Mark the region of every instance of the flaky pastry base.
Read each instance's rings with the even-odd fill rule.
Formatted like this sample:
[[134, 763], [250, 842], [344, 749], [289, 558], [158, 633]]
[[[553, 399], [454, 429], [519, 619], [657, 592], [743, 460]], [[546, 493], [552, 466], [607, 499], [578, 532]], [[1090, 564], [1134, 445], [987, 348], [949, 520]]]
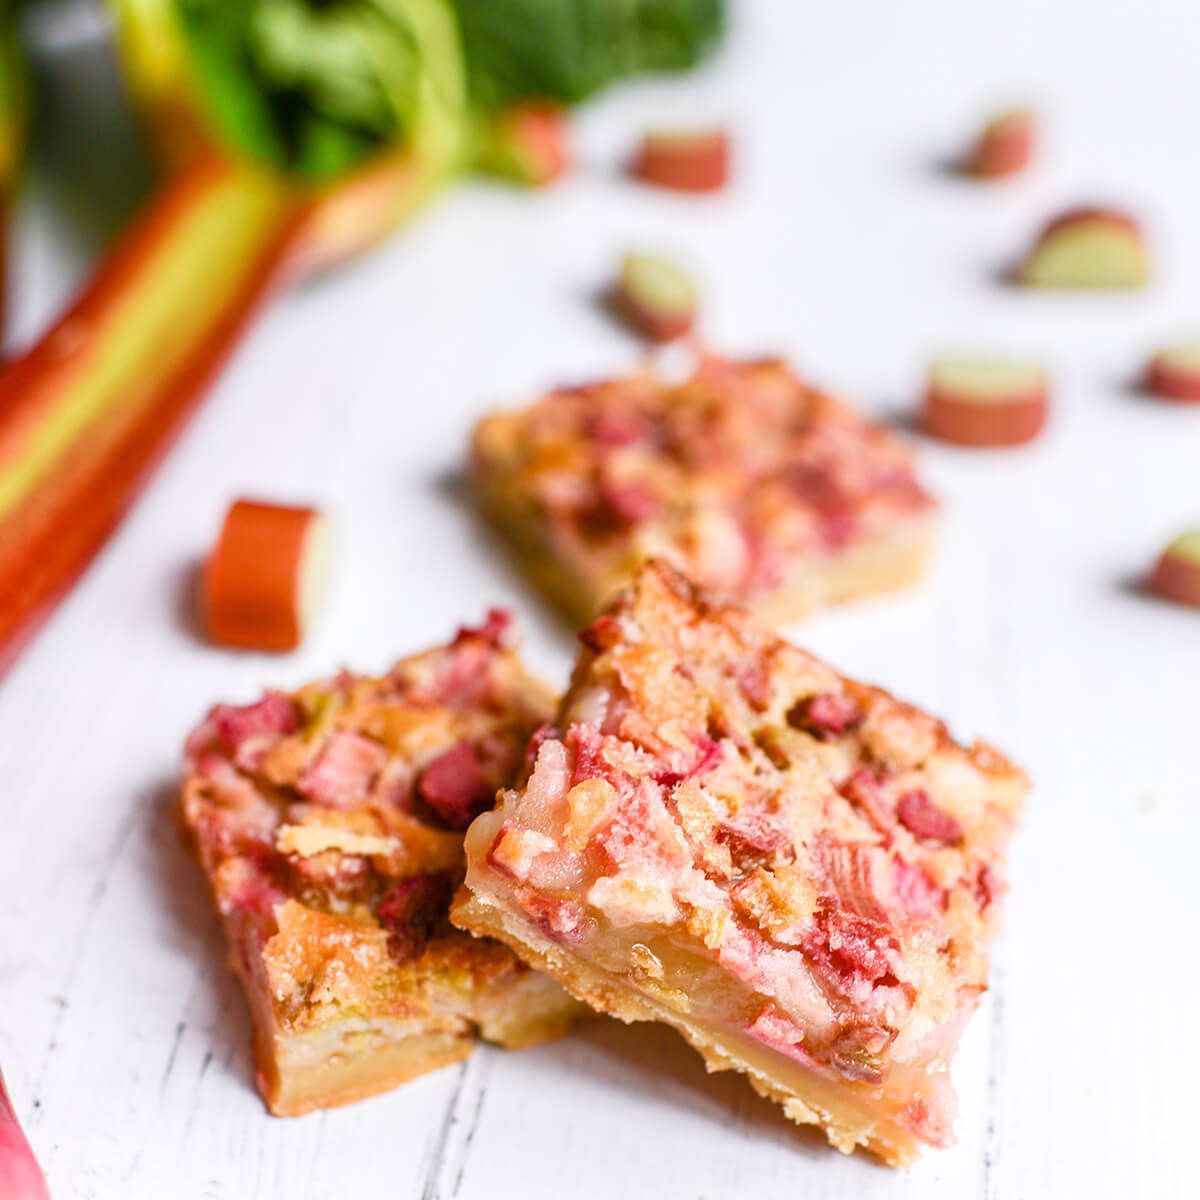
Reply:
[[319, 1109], [342, 1106], [385, 1092], [424, 1074], [465, 1060], [481, 1037], [507, 1049], [519, 1049], [564, 1036], [585, 1010], [550, 978], [526, 971], [480, 995], [471, 1020], [452, 1012], [408, 1020], [385, 1012], [354, 1013], [309, 1027], [289, 1029], [280, 1020], [273, 1004], [263, 959], [254, 949], [254, 934], [234, 917], [226, 922], [230, 943], [243, 948], [230, 962], [249, 1000], [253, 1027], [253, 1050], [259, 1091], [275, 1116], [300, 1116]]
[[[778, 587], [748, 606], [752, 612], [770, 623], [781, 625], [797, 621], [824, 607], [903, 589], [917, 582], [924, 573], [933, 547], [933, 519], [916, 515], [881, 533], [858, 538], [842, 549], [814, 555], [797, 562], [789, 577]], [[501, 489], [489, 488], [483, 480], [475, 480], [478, 506], [506, 545], [518, 568], [572, 625], [588, 624], [632, 577], [640, 560], [631, 557], [619, 570], [593, 578], [553, 552], [538, 521], [523, 506], [510, 503]]]
[[560, 944], [535, 933], [523, 923], [507, 919], [503, 907], [464, 887], [460, 890], [450, 913], [453, 924], [478, 936], [487, 936], [507, 945], [533, 968], [556, 980], [573, 995], [597, 1010], [629, 1023], [648, 1021], [665, 1023], [676, 1029], [703, 1056], [709, 1073], [730, 1069], [743, 1072], [757, 1093], [779, 1104], [793, 1122], [819, 1126], [836, 1149], [848, 1155], [861, 1146], [891, 1166], [908, 1166], [920, 1156], [920, 1142], [907, 1130], [854, 1103], [846, 1083], [836, 1085], [797, 1064], [783, 1064], [751, 1039], [688, 1016], [684, 1007], [655, 999], [617, 977], [595, 967]]

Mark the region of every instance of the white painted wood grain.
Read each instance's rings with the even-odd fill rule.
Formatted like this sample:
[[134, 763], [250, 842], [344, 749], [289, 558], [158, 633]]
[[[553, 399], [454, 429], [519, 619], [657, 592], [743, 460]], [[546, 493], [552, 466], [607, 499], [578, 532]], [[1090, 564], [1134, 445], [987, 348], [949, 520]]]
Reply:
[[[1200, 102], [1200, 21], [1190, 0], [1122, 6], [911, 0], [908, 4], [745, 2], [728, 54], [696, 79], [624, 89], [580, 118], [580, 170], [550, 193], [529, 197], [479, 185], [451, 195], [402, 239], [268, 314], [119, 536], [0, 691], [0, 1061], [57, 1198], [406, 1196], [435, 1198], [586, 1197], [1171, 1197], [1197, 1194], [1190, 1142], [1200, 1124], [1196, 856], [1200, 827], [1200, 619], [1138, 596], [1129, 584], [1175, 527], [1200, 520], [1200, 414], [1134, 397], [1128, 382], [1157, 340], [1200, 327], [1200, 165], [1194, 129]], [[794, 633], [833, 662], [947, 715], [962, 736], [986, 735], [1027, 765], [1037, 783], [1013, 857], [1011, 895], [991, 993], [970, 1026], [954, 1072], [962, 1103], [958, 1147], [901, 1174], [834, 1154], [729, 1076], [710, 1077], [670, 1031], [597, 1022], [560, 1044], [514, 1055], [488, 1049], [457, 1067], [356, 1107], [285, 1122], [267, 1117], [252, 1088], [246, 1016], [196, 873], [178, 845], [168, 808], [182, 736], [213, 698], [249, 698], [266, 682], [288, 687], [342, 663], [375, 669], [502, 601], [520, 612], [534, 663], [562, 681], [572, 642], [523, 587], [456, 499], [452, 479], [473, 417], [555, 382], [623, 369], [637, 350], [590, 302], [620, 251], [635, 244], [687, 258], [705, 285], [705, 330], [728, 351], [779, 351], [882, 414], [911, 404], [926, 355], [945, 345], [1041, 355], [1058, 379], [1053, 427], [1039, 446], [1008, 456], [926, 448], [923, 470], [946, 503], [940, 555], [927, 583], [908, 594], [821, 616]], [[328, 615], [304, 650], [285, 659], [217, 653], [193, 640], [183, 616], [186, 579], [230, 497], [241, 492], [325, 503], [339, 522], [339, 569]], [[1026, 296], [997, 285], [995, 275], [1054, 207], [1092, 198], [1131, 204], [1152, 222], [1160, 280], [1144, 297]], [[700, 202], [644, 192], [618, 178], [617, 164], [649, 121], [727, 116], [738, 132], [738, 181], [727, 194]], [[36, 330], [84, 270], [89, 240], [46, 178], [57, 163], [45, 150], [20, 218], [18, 332]], [[991, 104], [1032, 95], [1051, 121], [1045, 160], [1027, 180], [983, 190], [935, 169]]]

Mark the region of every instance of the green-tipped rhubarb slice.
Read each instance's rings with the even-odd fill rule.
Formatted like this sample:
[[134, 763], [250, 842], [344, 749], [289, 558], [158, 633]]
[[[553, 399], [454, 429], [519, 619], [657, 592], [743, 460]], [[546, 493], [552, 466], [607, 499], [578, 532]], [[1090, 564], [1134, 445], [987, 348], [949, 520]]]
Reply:
[[1200, 607], [1200, 527], [1182, 533], [1169, 543], [1162, 553], [1149, 581], [1150, 589], [1165, 598], [1188, 606]]
[[1184, 402], [1200, 402], [1200, 338], [1166, 346], [1156, 353], [1150, 364], [1147, 380], [1148, 389], [1157, 395]]
[[1031, 110], [1022, 108], [1009, 110], [998, 114], [988, 121], [980, 133], [967, 163], [968, 172], [982, 179], [999, 179], [1017, 174], [1027, 166], [1032, 156], [1035, 136], [1035, 120]]
[[1149, 256], [1140, 227], [1130, 216], [1109, 209], [1085, 208], [1065, 213], [1046, 226], [1018, 273], [1018, 280], [1027, 286], [1069, 289], [1126, 289], [1144, 286], [1150, 275]]
[[1044, 426], [1048, 410], [1048, 382], [1045, 370], [1037, 365], [1002, 360], [942, 358], [930, 365], [921, 421], [923, 428], [932, 436], [957, 444], [984, 447], [998, 447], [1022, 444], [1036, 437]]
[[633, 329], [655, 342], [666, 342], [688, 333], [694, 324], [696, 308], [696, 291], [690, 276], [673, 261], [659, 256], [641, 253], [630, 253], [623, 258], [616, 293], [617, 306], [627, 322]]

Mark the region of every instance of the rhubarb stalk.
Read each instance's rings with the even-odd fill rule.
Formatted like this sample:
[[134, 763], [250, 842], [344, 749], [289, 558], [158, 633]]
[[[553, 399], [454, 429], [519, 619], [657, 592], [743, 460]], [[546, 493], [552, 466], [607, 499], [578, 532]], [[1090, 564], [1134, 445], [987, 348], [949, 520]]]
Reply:
[[[104, 543], [171, 442], [259, 304], [283, 281], [358, 253], [401, 223], [440, 186], [467, 166], [498, 111], [536, 99], [569, 103], [636, 69], [690, 65], [719, 32], [720, 0], [654, 0], [629, 10], [604, 0], [559, 0], [529, 6], [517, 27], [494, 27], [495, 12], [474, 0], [378, 0], [367, 6], [336, 0], [275, 0], [231, 4], [221, 0], [114, 0], [133, 96], [143, 104], [170, 169], [165, 185], [105, 259], [83, 294], [37, 345], [0, 372], [0, 669], [2, 673]], [[589, 35], [601, 15], [611, 24], [612, 39], [598, 42]], [[541, 155], [530, 177], [548, 179], [558, 167]]]
[[50, 1195], [43, 1176], [32, 1150], [21, 1128], [6, 1090], [2, 1074], [0, 1074], [0, 1195], [6, 1200], [50, 1200]]
[[295, 196], [258, 169], [209, 156], [179, 173], [106, 257], [86, 291], [38, 344], [0, 376], [0, 671], [7, 665], [103, 543], [182, 424], [253, 311], [277, 282], [305, 213]]
[[[363, 249], [403, 221], [460, 167], [466, 153], [465, 97], [452, 20], [436, 0], [397, 0], [396, 22], [376, 38], [381, 57], [393, 42], [420, 59], [402, 60], [404, 72], [366, 77], [375, 89], [364, 103], [389, 121], [392, 139], [355, 162], [342, 150], [329, 177], [312, 168], [331, 143], [329, 133], [315, 140], [303, 164], [273, 162], [266, 151], [257, 157], [208, 111], [179, 15], [184, 9], [160, 0], [129, 0], [118, 7], [135, 93], [154, 102], [152, 114], [170, 169], [165, 183], [106, 256], [82, 295], [39, 342], [0, 373], [0, 672], [6, 669], [96, 554], [173, 440], [261, 303], [286, 279], [330, 264]], [[359, 147], [358, 130], [350, 131], [345, 146]]]
[[0, 673], [6, 670], [104, 543], [167, 450], [262, 302], [283, 282], [339, 261], [379, 239], [417, 208], [447, 176], [451, 163], [444, 157], [405, 152], [388, 155], [331, 189], [299, 188], [252, 164], [210, 152], [176, 172], [102, 262], [86, 291], [35, 346], [0, 373]]

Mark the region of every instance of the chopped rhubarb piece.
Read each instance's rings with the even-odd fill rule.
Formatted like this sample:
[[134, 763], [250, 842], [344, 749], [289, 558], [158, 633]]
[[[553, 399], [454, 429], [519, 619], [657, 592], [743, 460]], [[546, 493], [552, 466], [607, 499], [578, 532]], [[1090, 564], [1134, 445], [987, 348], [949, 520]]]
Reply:
[[787, 842], [787, 834], [781, 826], [762, 813], [751, 813], [720, 824], [715, 835], [717, 841], [728, 845], [734, 858], [746, 859], [756, 855], [767, 855], [781, 848]]
[[735, 674], [743, 694], [749, 703], [760, 711], [764, 711], [770, 703], [769, 674], [761, 661], [753, 656], [735, 665]]
[[691, 192], [707, 192], [721, 190], [728, 180], [730, 151], [728, 134], [719, 129], [679, 131], [669, 130], [651, 131], [644, 135], [633, 165], [633, 173], [644, 181], [666, 189]]
[[513, 622], [512, 614], [507, 610], [499, 608], [492, 608], [487, 613], [484, 623], [479, 627], [465, 626], [460, 627], [455, 637], [455, 643], [478, 637], [482, 638], [498, 648], [502, 648], [506, 643], [506, 639], [512, 628]]
[[1004, 892], [1005, 886], [995, 870], [989, 865], [985, 865], [980, 868], [977, 878], [975, 893], [977, 901], [982, 909], [987, 907], [996, 901]]
[[862, 718], [862, 711], [857, 702], [850, 697], [839, 693], [829, 692], [815, 695], [793, 707], [788, 714], [788, 722], [798, 728], [804, 728], [818, 735], [839, 736]]
[[622, 262], [619, 280], [615, 294], [615, 304], [632, 329], [656, 342], [667, 342], [688, 333], [695, 323], [696, 293], [693, 282], [682, 269], [668, 259], [641, 253], [626, 255]]
[[[520, 1046], [563, 1032], [578, 1007], [556, 984], [526, 968], [506, 947], [453, 930], [446, 915], [463, 871], [462, 827], [476, 807], [487, 804], [521, 769], [525, 745], [551, 712], [551, 697], [521, 667], [501, 613], [493, 612], [484, 626], [398, 663], [380, 679], [342, 673], [285, 695], [274, 691], [252, 706], [217, 705], [188, 740], [181, 813], [210, 885], [253, 1016], [259, 1087], [272, 1112], [289, 1116], [367, 1096], [464, 1057], [478, 1038]], [[469, 761], [471, 804], [452, 790], [463, 781], [453, 763]], [[433, 818], [430, 792], [451, 819]], [[446, 691], [442, 681], [469, 679], [473, 684]]]
[[859, 766], [850, 776], [837, 785], [839, 794], [880, 833], [890, 837], [891, 831], [895, 824], [895, 814], [884, 795], [883, 782], [875, 770], [867, 766]]
[[251, 649], [286, 651], [301, 644], [325, 589], [329, 552], [328, 521], [316, 510], [239, 500], [228, 509], [218, 542], [209, 559], [204, 576], [203, 605], [208, 636], [218, 644]]
[[1178, 535], [1163, 551], [1150, 577], [1149, 586], [1152, 591], [1164, 598], [1186, 605], [1200, 607], [1200, 529], [1194, 529]]
[[229, 750], [235, 752], [246, 739], [264, 735], [287, 734], [295, 731], [299, 725], [296, 709], [290, 698], [281, 692], [268, 692], [260, 701], [244, 706], [217, 705], [211, 716], [216, 734]]
[[1009, 177], [1022, 171], [1032, 158], [1035, 135], [1035, 121], [1033, 113], [1027, 109], [1013, 109], [998, 114], [990, 119], [981, 131], [966, 163], [968, 172], [982, 179], [993, 179]]
[[464, 831], [478, 813], [493, 805], [495, 789], [494, 784], [482, 770], [474, 749], [468, 742], [462, 742], [439, 755], [422, 771], [418, 784], [418, 791], [434, 818], [446, 828]]
[[857, 920], [877, 924], [886, 924], [886, 913], [881, 894], [880, 878], [886, 861], [875, 846], [862, 842], [840, 843], [823, 840], [815, 856], [818, 878], [823, 880], [827, 907], [839, 908]]
[[640, 484], [603, 481], [600, 486], [600, 508], [605, 516], [613, 518], [618, 525], [631, 526], [656, 514], [661, 506], [661, 500], [652, 490]]
[[920, 424], [930, 435], [955, 444], [982, 447], [1000, 447], [1024, 444], [1036, 438], [1045, 425], [1049, 407], [1049, 392], [1046, 372], [1039, 366], [998, 360], [938, 359], [930, 367]]
[[945, 908], [945, 894], [932, 880], [923, 867], [910, 863], [902, 858], [897, 858], [893, 868], [892, 893], [895, 904], [903, 911], [920, 918], [938, 918]]
[[436, 928], [445, 923], [455, 884], [451, 875], [440, 873], [410, 876], [398, 880], [377, 905], [376, 912], [380, 922], [388, 932], [388, 948], [393, 957], [402, 962], [418, 957], [424, 950]]
[[1108, 208], [1086, 207], [1071, 210], [1050, 221], [1043, 230], [1018, 272], [1018, 281], [1028, 286], [1074, 289], [1116, 289], [1142, 287], [1148, 280], [1150, 272], [1148, 251], [1140, 227], [1130, 215]]
[[[676, 1026], [716, 1069], [737, 1068], [796, 1121], [820, 1124], [838, 1149], [866, 1146], [889, 1163], [910, 1163], [923, 1145], [949, 1145], [955, 1106], [946, 1068], [965, 1020], [987, 983], [987, 948], [998, 927], [997, 875], [1027, 787], [1023, 774], [990, 747], [957, 745], [944, 725], [876, 688], [846, 680], [739, 609], [697, 591], [662, 560], [650, 560], [597, 624], [606, 635], [583, 648], [556, 722], [519, 780], [466, 833], [467, 877], [450, 913], [453, 922], [479, 935], [498, 937], [595, 1007], [627, 1021], [654, 1020]], [[788, 720], [800, 702], [817, 701], [840, 734], [832, 745], [825, 729]], [[749, 658], [762, 664], [767, 704], [747, 694], [743, 683]], [[853, 712], [829, 698], [852, 696]]]
[[526, 913], [543, 933], [553, 941], [562, 944], [572, 944], [582, 940], [583, 908], [581, 904], [542, 895], [528, 888], [522, 888], [517, 891], [518, 900]]
[[1200, 338], [1165, 347], [1154, 355], [1147, 372], [1146, 387], [1154, 394], [1177, 401], [1193, 403], [1200, 403]]
[[339, 730], [331, 735], [323, 747], [295, 784], [297, 790], [316, 803], [335, 808], [360, 804], [368, 794], [385, 761], [385, 750], [376, 742], [351, 731]]
[[[895, 435], [799, 379], [776, 359], [740, 362], [704, 357], [691, 377], [675, 383], [644, 374], [555, 391], [521, 411], [493, 413], [475, 427], [472, 462], [476, 494], [495, 524], [505, 532], [529, 573], [578, 624], [586, 624], [649, 551], [668, 555], [691, 578], [720, 594], [753, 606], [774, 621], [792, 620], [824, 604], [905, 585], [918, 577], [926, 557], [935, 505], [916, 480], [910, 449]], [[752, 663], [743, 676], [748, 696], [759, 694]]]
[[18, 1121], [3, 1080], [0, 1074], [0, 1195], [7, 1200], [50, 1200], [50, 1194], [43, 1175], [32, 1150]]
[[620, 638], [620, 629], [618, 623], [611, 617], [606, 614], [600, 614], [589, 626], [578, 632], [577, 639], [582, 645], [598, 654], [602, 653], [616, 643]]
[[[890, 986], [900, 962], [900, 945], [887, 926], [872, 919], [862, 919], [851, 911], [835, 907], [820, 913], [799, 944], [810, 965], [809, 973], [827, 989], [848, 1003], [864, 1007], [868, 1013], [878, 1004], [877, 994]], [[841, 1071], [837, 1061], [831, 1061], [830, 1065]]]
[[880, 1056], [894, 1036], [893, 1031], [869, 1024], [851, 1028], [839, 1037], [830, 1052], [831, 1061], [845, 1078], [878, 1085], [883, 1082], [884, 1074], [880, 1066]]
[[918, 788], [904, 793], [898, 799], [896, 811], [900, 822], [921, 840], [936, 844], [952, 844], [960, 839], [962, 831], [958, 821], [937, 807], [925, 790]]

